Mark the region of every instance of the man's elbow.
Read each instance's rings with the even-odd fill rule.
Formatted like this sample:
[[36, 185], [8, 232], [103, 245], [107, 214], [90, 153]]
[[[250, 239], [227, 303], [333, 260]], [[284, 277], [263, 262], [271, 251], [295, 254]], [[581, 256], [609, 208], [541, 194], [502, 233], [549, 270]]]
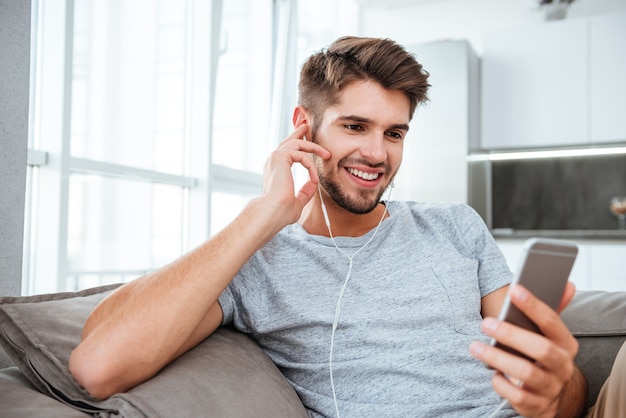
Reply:
[[70, 354], [69, 365], [69, 369], [74, 378], [92, 397], [102, 400], [107, 398], [116, 393], [123, 391], [116, 386], [116, 379], [110, 375], [111, 368], [104, 365], [104, 363], [85, 353], [80, 345]]

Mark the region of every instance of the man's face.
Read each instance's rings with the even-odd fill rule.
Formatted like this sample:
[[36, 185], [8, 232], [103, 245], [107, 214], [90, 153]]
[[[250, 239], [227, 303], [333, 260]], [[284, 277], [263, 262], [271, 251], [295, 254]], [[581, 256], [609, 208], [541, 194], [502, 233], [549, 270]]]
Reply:
[[409, 127], [409, 100], [401, 91], [385, 89], [375, 82], [367, 81], [357, 81], [346, 86], [340, 94], [338, 103], [327, 108], [323, 114], [322, 121], [316, 124], [317, 128], [312, 139], [331, 152], [332, 158], [326, 161], [316, 158], [321, 185], [338, 205], [353, 213], [363, 214], [372, 211], [377, 205], [382, 195], [391, 182], [399, 167], [402, 159], [403, 142]]

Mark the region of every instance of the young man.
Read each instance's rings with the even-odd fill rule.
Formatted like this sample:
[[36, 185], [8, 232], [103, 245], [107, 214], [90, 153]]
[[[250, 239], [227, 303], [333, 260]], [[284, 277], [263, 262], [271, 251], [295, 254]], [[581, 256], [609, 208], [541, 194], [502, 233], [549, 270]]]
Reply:
[[[231, 324], [254, 337], [291, 382], [312, 416], [489, 416], [505, 397], [509, 404], [499, 416], [553, 417], [558, 410], [566, 416], [577, 416], [584, 405], [580, 375], [572, 361], [579, 347], [557, 314], [520, 287], [512, 289], [512, 299], [541, 329], [546, 337], [495, 320], [512, 276], [492, 237], [476, 213], [466, 205], [380, 201], [401, 164], [403, 145], [415, 107], [427, 100], [428, 75], [409, 53], [391, 40], [347, 37], [338, 40], [325, 51], [315, 54], [302, 66], [299, 103], [293, 114], [294, 131], [266, 161], [263, 196], [251, 201], [239, 216], [219, 234], [166, 267], [123, 286], [98, 306], [86, 323], [82, 342], [71, 355], [70, 367], [77, 380], [96, 397], [104, 398], [149, 379], [167, 364], [208, 336], [221, 324]], [[299, 163], [307, 169], [311, 179], [296, 192], [290, 168]], [[490, 336], [530, 356], [532, 362], [485, 344]], [[569, 303], [574, 290], [570, 284], [561, 305]]]

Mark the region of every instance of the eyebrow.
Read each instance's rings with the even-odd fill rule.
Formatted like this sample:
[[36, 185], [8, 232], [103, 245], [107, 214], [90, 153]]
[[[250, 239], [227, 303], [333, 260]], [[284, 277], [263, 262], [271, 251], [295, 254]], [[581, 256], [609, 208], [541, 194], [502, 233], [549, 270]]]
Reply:
[[[355, 115], [347, 115], [345, 116], [339, 116], [335, 121], [344, 122], [349, 121], [353, 122], [366, 123], [370, 123], [374, 122], [371, 119]], [[408, 124], [392, 124], [388, 129], [398, 129], [406, 131], [410, 130]]]

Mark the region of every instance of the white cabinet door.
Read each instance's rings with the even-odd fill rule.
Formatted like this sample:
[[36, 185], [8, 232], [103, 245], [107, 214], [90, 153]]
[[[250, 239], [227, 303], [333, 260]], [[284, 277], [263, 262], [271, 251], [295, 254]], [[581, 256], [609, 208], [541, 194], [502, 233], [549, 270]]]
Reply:
[[610, 291], [626, 291], [626, 244], [622, 243], [605, 243], [601, 244], [589, 245], [590, 257], [590, 276], [591, 286], [593, 289]]
[[618, 13], [609, 15], [595, 16], [590, 19], [590, 55], [591, 70], [590, 74], [591, 86], [590, 97], [591, 109], [591, 142], [602, 142], [626, 141], [626, 13]]
[[588, 143], [588, 19], [569, 19], [561, 21], [543, 23], [535, 26], [488, 34], [484, 40], [484, 50], [482, 66], [482, 146], [486, 149], [524, 148], [584, 144]]

